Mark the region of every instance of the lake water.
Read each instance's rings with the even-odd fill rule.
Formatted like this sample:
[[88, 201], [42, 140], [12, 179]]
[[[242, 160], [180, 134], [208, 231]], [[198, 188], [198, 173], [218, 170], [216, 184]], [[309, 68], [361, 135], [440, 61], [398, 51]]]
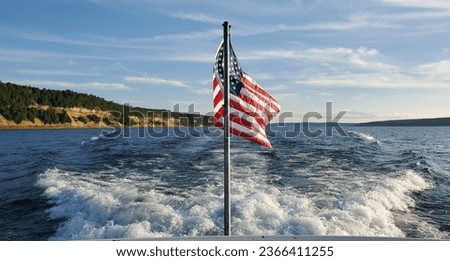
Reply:
[[[194, 129], [183, 128], [179, 129], [136, 129], [107, 137], [100, 129], [80, 130], [0, 130], [0, 240], [55, 240], [166, 237], [221, 235], [223, 230], [223, 138], [218, 130], [212, 129], [206, 133]], [[338, 235], [429, 238], [450, 238], [450, 127], [345, 127], [347, 135], [308, 137], [295, 131], [294, 125], [288, 124], [282, 127], [272, 126], [271, 139], [273, 150], [268, 149], [233, 136], [231, 157], [232, 167], [232, 234], [237, 235]]]

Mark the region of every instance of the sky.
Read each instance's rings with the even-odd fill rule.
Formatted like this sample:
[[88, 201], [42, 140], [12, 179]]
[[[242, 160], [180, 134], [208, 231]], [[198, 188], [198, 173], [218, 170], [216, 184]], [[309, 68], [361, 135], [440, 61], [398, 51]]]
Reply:
[[444, 0], [242, 0], [238, 1], [186, 0], [16, 0], [0, 2], [0, 81], [15, 83], [50, 89], [69, 90], [96, 95], [112, 101], [143, 107], [174, 110], [178, 104], [181, 111], [187, 111], [190, 104], [194, 104], [195, 111], [204, 114], [212, 111], [212, 72], [215, 53], [223, 35], [222, 21], [229, 21], [231, 28], [231, 43], [243, 69], [279, 101], [286, 121], [301, 121], [308, 112], [317, 112], [325, 118], [326, 102], [332, 102], [333, 115], [346, 111], [340, 122], [361, 122], [379, 120], [441, 117], [450, 116], [450, 0]]

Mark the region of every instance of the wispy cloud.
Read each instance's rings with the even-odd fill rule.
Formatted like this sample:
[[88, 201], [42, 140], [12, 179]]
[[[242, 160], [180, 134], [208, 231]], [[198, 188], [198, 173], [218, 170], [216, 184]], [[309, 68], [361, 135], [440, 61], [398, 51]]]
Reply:
[[320, 92], [316, 94], [319, 96], [329, 97], [334, 96], [334, 93], [326, 92]]
[[317, 86], [322, 87], [357, 88], [386, 89], [446, 89], [450, 88], [450, 84], [447, 80], [440, 78], [435, 78], [421, 77], [417, 75], [395, 74], [367, 73], [365, 74], [330, 75], [328, 75], [313, 77], [296, 81], [297, 84], [304, 86]]
[[171, 86], [185, 89], [191, 92], [198, 94], [210, 94], [211, 90], [210, 88], [205, 88], [201, 87], [202, 84], [199, 85], [194, 83], [195, 87], [185, 82], [179, 80], [175, 80], [165, 79], [157, 77], [139, 77], [129, 76], [124, 78], [125, 82], [144, 84], [144, 85], [155, 86]]
[[171, 41], [195, 41], [204, 40], [219, 39], [222, 34], [221, 30], [219, 29], [209, 29], [211, 30], [199, 31], [194, 31], [185, 33], [171, 34], [167, 34], [157, 35], [150, 38], [150, 40], [155, 41], [166, 41], [170, 42]]
[[60, 70], [38, 70], [24, 69], [20, 69], [18, 70], [14, 70], [14, 72], [21, 74], [27, 75], [31, 75], [52, 76], [97, 76], [101, 75], [99, 73], [85, 72], [76, 71]]
[[[302, 86], [315, 86], [327, 88], [331, 87], [344, 88], [398, 89], [450, 89], [450, 60], [445, 60], [429, 63], [410, 66], [399, 66], [383, 61], [386, 58], [376, 49], [361, 48], [353, 49], [337, 47], [339, 48], [326, 48], [322, 49], [314, 48], [303, 51], [285, 50], [263, 51], [252, 53], [245, 58], [250, 59], [298, 59], [300, 63], [308, 64], [308, 74], [293, 75], [295, 84]], [[325, 63], [327, 66], [318, 66]]]
[[52, 34], [45, 32], [34, 31], [30, 30], [18, 29], [9, 27], [1, 26], [0, 28], [0, 32], [7, 33], [9, 37], [13, 37], [27, 40], [43, 42], [47, 42], [65, 44], [75, 45], [96, 46], [105, 46], [105, 44], [111, 45], [112, 39], [107, 39], [107, 41], [104, 41], [98, 38], [95, 40], [78, 37], [74, 38]]
[[124, 78], [124, 80], [128, 82], [144, 84], [148, 85], [152, 85], [161, 86], [161, 85], [179, 87], [183, 88], [187, 88], [187, 86], [184, 82], [177, 80], [172, 80], [164, 79], [156, 77], [137, 77], [129, 76]]
[[343, 21], [326, 22], [318, 23], [314, 23], [302, 26], [297, 29], [304, 30], [332, 30], [343, 31], [343, 30], [366, 29], [370, 28], [373, 29], [398, 28], [398, 25], [392, 24], [387, 22], [380, 19], [371, 19], [367, 16], [358, 14], [350, 15], [348, 19]]
[[[148, 37], [132, 38], [124, 38], [126, 37], [118, 38], [110, 37], [102, 35], [92, 35], [88, 34], [65, 36], [41, 31], [34, 31], [14, 28], [10, 27], [0, 26], [0, 33], [5, 33], [9, 37], [40, 42], [46, 42], [69, 45], [75, 45], [87, 47], [100, 47], [109, 48], [132, 49], [146, 49], [148, 50], [161, 49], [161, 47], [157, 45], [149, 45], [151, 42], [163, 40], [171, 40], [178, 39], [173, 35], [164, 35]], [[194, 32], [190, 33], [179, 35], [179, 39], [191, 39], [198, 38], [203, 39], [204, 35], [208, 35], [208, 32]]]
[[360, 111], [350, 110], [343, 116], [343, 121], [358, 122], [363, 122], [383, 120], [407, 119], [433, 118], [436, 117], [448, 117], [448, 114], [441, 114], [439, 115], [427, 113], [421, 113], [413, 112], [415, 113], [403, 112], [380, 112]]
[[219, 24], [223, 21], [215, 17], [212, 17], [202, 13], [196, 12], [197, 13], [177, 12], [170, 12], [169, 15], [171, 17], [180, 19], [206, 23], [213, 24]]
[[[402, 35], [415, 35], [435, 33], [449, 31], [448, 27], [449, 23], [444, 20], [450, 18], [450, 9], [422, 9], [420, 10], [396, 12], [382, 13], [374, 11], [354, 14], [350, 17], [351, 23], [355, 22], [353, 28], [349, 27], [347, 28], [343, 27], [342, 29], [392, 29], [397, 35], [400, 31]], [[437, 23], [435, 22], [439, 20], [443, 22]]]
[[370, 96], [370, 94], [366, 93], [360, 93], [362, 94], [358, 94], [351, 97], [351, 99], [355, 100], [359, 100], [364, 99]]
[[421, 0], [377, 0], [385, 4], [400, 6], [405, 7], [411, 7], [428, 8], [426, 9], [433, 8], [441, 8], [450, 9], [450, 1], [446, 0], [429, 0], [425, 1]]
[[173, 54], [168, 54], [163, 57], [159, 57], [158, 60], [166, 61], [181, 62], [187, 62], [202, 63], [213, 64], [214, 58], [212, 53], [198, 52], [193, 52], [191, 53], [185, 53], [179, 54], [181, 53]]
[[43, 87], [66, 88], [82, 89], [93, 90], [126, 90], [124, 91], [134, 90], [134, 89], [122, 83], [117, 83], [95, 82], [80, 82], [82, 83], [76, 82], [58, 81], [44, 80], [18, 80], [17, 83], [39, 87]]
[[45, 51], [31, 50], [15, 48], [0, 48], [0, 61], [11, 62], [33, 62], [51, 59], [55, 58], [59, 58], [61, 57], [57, 54]]
[[[292, 32], [315, 31], [345, 31], [367, 29], [401, 29], [407, 25], [405, 23], [413, 21], [419, 21], [439, 19], [450, 17], [450, 8], [443, 9], [435, 8], [437, 9], [432, 9], [384, 13], [373, 11], [358, 12], [352, 13], [345, 17], [333, 20], [309, 23], [295, 24], [284, 23], [274, 24], [267, 24], [261, 25], [253, 24], [241, 26], [240, 30], [235, 34], [239, 36], [244, 36], [264, 34], [269, 34], [281, 32]], [[426, 1], [424, 1], [424, 7], [426, 7]], [[421, 29], [416, 27], [416, 30]]]
[[86, 60], [116, 60], [117, 58], [105, 56], [91, 54], [75, 53], [71, 54], [71, 53], [58, 52], [49, 50], [49, 51], [36, 50], [32, 49], [16, 48], [0, 48], [0, 61], [15, 62], [40, 63], [39, 64], [45, 63], [51, 60], [55, 60], [59, 61], [66, 60], [77, 60], [81, 59]]
[[293, 59], [305, 62], [320, 64], [339, 64], [340, 67], [345, 66], [344, 68], [353, 67], [358, 69], [377, 70], [397, 70], [398, 67], [382, 61], [382, 56], [378, 50], [371, 48], [362, 47], [355, 49], [340, 47], [336, 47], [334, 48], [313, 48], [302, 50], [294, 49], [296, 50], [272, 50], [250, 51], [240, 56], [240, 60], [263, 60], [278, 59], [282, 60], [287, 59]]
[[448, 85], [449, 90], [450, 88], [450, 60], [444, 60], [436, 62], [419, 65], [414, 68], [414, 72], [419, 75], [423, 76], [428, 79], [432, 79], [441, 81], [445, 81]]
[[360, 29], [370, 29], [397, 28], [400, 26], [398, 25], [381, 20], [371, 20], [364, 16], [358, 15], [350, 16], [349, 19], [343, 20], [339, 20], [327, 22], [321, 22], [305, 24], [297, 25], [299, 24], [287, 24], [285, 23], [273, 25], [251, 25], [243, 26], [240, 31], [236, 32], [235, 35], [240, 36], [249, 36], [254, 35], [275, 33], [282, 32], [291, 32], [314, 31], [340, 31]]
[[289, 93], [280, 93], [276, 94], [276, 98], [278, 101], [282, 101], [291, 99], [295, 99], [303, 95], [299, 92], [291, 92]]
[[415, 11], [407, 11], [395, 13], [379, 13], [373, 12], [363, 13], [357, 14], [353, 16], [359, 20], [374, 21], [378, 22], [383, 21], [386, 23], [392, 24], [398, 22], [402, 22], [414, 20], [431, 20], [449, 17], [450, 15], [450, 10], [443, 9], [433, 10], [425, 9], [427, 10]]

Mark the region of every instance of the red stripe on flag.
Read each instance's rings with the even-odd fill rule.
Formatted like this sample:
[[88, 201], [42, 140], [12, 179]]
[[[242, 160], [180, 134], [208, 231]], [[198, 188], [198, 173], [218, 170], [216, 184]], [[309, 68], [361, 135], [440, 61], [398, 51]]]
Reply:
[[259, 125], [264, 126], [267, 124], [267, 121], [262, 117], [260, 113], [255, 112], [243, 106], [239, 103], [235, 101], [231, 100], [230, 101], [230, 106], [235, 109], [244, 113], [252, 117], [257, 121]]
[[[215, 124], [218, 123], [220, 118], [223, 118], [224, 112], [224, 107], [222, 106], [214, 115], [214, 122], [215, 126], [220, 127]], [[223, 128], [222, 126], [221, 128]]]
[[[260, 134], [265, 138], [259, 138], [259, 137], [255, 135], [251, 135], [240, 130], [236, 128], [231, 127], [230, 130], [231, 133], [235, 135], [246, 139], [253, 142], [269, 148], [273, 148], [272, 147], [265, 134]], [[218, 122], [214, 125], [219, 128], [224, 128], [224, 124], [222, 122]]]
[[257, 123], [255, 123], [255, 124], [240, 116], [232, 113], [230, 115], [230, 121], [231, 121], [243, 126], [248, 129], [254, 132], [256, 132], [255, 135], [258, 133], [263, 134], [264, 134], [265, 130], [265, 126], [263, 127], [262, 127]]
[[217, 104], [221, 103], [223, 99], [223, 95], [222, 91], [219, 91], [217, 95], [214, 97], [213, 104], [215, 108], [217, 105]]
[[245, 108], [250, 112], [258, 114], [256, 115], [261, 115], [262, 112], [268, 119], [269, 122], [273, 117], [272, 113], [266, 108], [256, 101], [250, 97], [247, 96], [241, 93], [243, 92], [242, 90], [238, 97], [243, 101], [252, 106], [257, 110], [255, 111], [249, 108]]
[[245, 75], [242, 77], [242, 81], [245, 87], [247, 87], [246, 90], [259, 98], [266, 104], [270, 106], [276, 113], [276, 114], [280, 112], [279, 104], [277, 103], [275, 99], [258, 85], [248, 79], [249, 76]]
[[269, 143], [267, 139], [265, 140], [258, 138], [254, 136], [249, 135], [245, 133], [240, 132], [240, 131], [233, 128], [232, 127], [231, 132], [234, 134], [239, 136], [256, 143], [269, 148], [272, 148], [272, 145]]

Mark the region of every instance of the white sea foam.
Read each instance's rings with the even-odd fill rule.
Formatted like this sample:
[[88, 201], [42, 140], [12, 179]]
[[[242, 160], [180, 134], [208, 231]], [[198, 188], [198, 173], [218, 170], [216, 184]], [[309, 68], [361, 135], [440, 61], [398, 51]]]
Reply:
[[354, 138], [368, 142], [376, 143], [380, 143], [376, 138], [371, 135], [367, 133], [363, 133], [352, 131], [348, 131], [347, 134]]
[[[145, 176], [138, 173], [131, 173], [128, 177], [104, 179], [105, 173], [88, 173], [68, 172], [57, 169], [50, 169], [39, 176], [38, 185], [45, 188], [45, 194], [55, 205], [49, 211], [52, 218], [67, 218], [52, 239], [130, 238], [214, 235], [222, 234], [223, 196], [222, 187], [206, 185], [201, 187], [196, 187], [182, 193], [175, 191], [166, 191], [156, 188], [161, 187], [160, 180], [145, 180]], [[394, 178], [388, 178], [373, 186], [367, 186], [354, 190], [347, 190], [338, 198], [331, 196], [319, 196], [302, 192], [292, 188], [269, 185], [266, 175], [255, 175], [257, 171], [249, 167], [237, 170], [232, 185], [233, 233], [237, 235], [344, 235], [385, 236], [404, 237], [404, 232], [395, 224], [403, 217], [408, 218], [407, 222], [420, 225], [428, 236], [437, 230], [409, 212], [415, 203], [409, 193], [428, 189], [432, 186], [418, 174], [412, 171], [406, 171]]]
[[49, 210], [52, 218], [67, 218], [66, 222], [60, 227], [54, 239], [118, 238], [158, 237], [163, 236], [207, 234], [210, 229], [214, 227], [214, 210], [220, 208], [220, 202], [212, 193], [208, 193], [208, 188], [201, 194], [192, 196], [195, 201], [186, 204], [186, 198], [176, 195], [167, 195], [156, 190], [142, 191], [133, 176], [123, 179], [115, 179], [108, 181], [100, 181], [96, 173], [83, 174], [74, 172], [65, 172], [58, 169], [51, 169], [39, 176], [38, 185], [46, 188], [45, 195], [56, 205]]

